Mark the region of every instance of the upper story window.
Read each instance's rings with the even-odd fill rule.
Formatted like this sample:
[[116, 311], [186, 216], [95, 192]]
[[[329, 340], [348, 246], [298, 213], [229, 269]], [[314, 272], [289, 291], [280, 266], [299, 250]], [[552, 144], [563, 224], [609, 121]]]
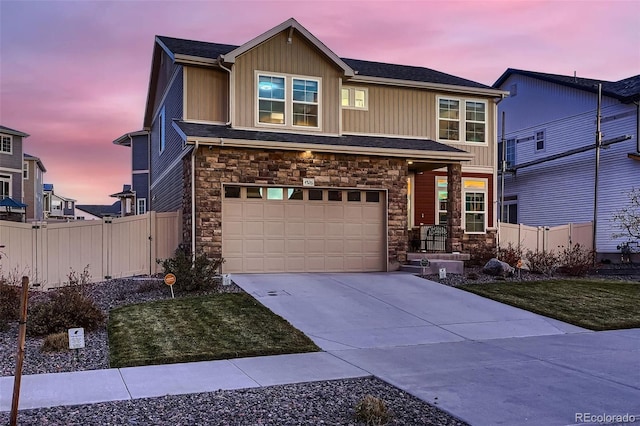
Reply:
[[3, 153], [12, 154], [12, 137], [9, 135], [0, 135], [0, 153]]
[[320, 129], [320, 102], [321, 80], [315, 78], [284, 75], [276, 75], [259, 73], [257, 77], [257, 124], [273, 125], [285, 127], [298, 127]]
[[545, 132], [543, 131], [537, 131], [535, 137], [535, 146], [536, 151], [541, 151], [545, 149]]
[[343, 108], [352, 109], [368, 110], [368, 90], [365, 88], [347, 87], [343, 87], [341, 93], [341, 97], [342, 99], [341, 104]]
[[[516, 153], [516, 139], [506, 139], [506, 151], [505, 155], [506, 163], [506, 168], [510, 168], [515, 165]], [[503, 149], [503, 142], [499, 140], [498, 145], [498, 157], [499, 167], [502, 167], [503, 155], [504, 150]]]
[[438, 138], [444, 141], [461, 142], [486, 143], [487, 102], [483, 101], [478, 101], [442, 98], [438, 98]]
[[28, 180], [29, 178], [29, 163], [27, 162], [23, 162], [23, 179]]

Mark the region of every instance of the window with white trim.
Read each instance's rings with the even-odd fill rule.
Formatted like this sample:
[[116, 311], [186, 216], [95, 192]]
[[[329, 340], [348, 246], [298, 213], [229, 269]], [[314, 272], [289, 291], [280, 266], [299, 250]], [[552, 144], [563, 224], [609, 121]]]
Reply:
[[487, 102], [479, 100], [466, 100], [447, 98], [438, 98], [438, 136], [439, 140], [457, 142], [482, 143], [486, 143]]
[[137, 201], [137, 214], [140, 215], [146, 214], [146, 198], [138, 198]]
[[257, 125], [273, 125], [283, 127], [299, 127], [320, 129], [320, 102], [321, 80], [317, 78], [285, 75], [277, 75], [262, 73], [257, 73]]
[[29, 163], [27, 162], [23, 162], [23, 178], [24, 180], [28, 180], [29, 178]]
[[12, 154], [12, 136], [8, 135], [0, 135], [0, 153]]
[[466, 233], [486, 233], [487, 209], [487, 179], [463, 178], [462, 186], [463, 188], [463, 212], [464, 228]]
[[163, 106], [160, 113], [159, 118], [159, 153], [161, 154], [165, 149], [166, 144], [165, 127], [165, 107]]
[[1, 200], [7, 197], [11, 197], [11, 176], [9, 175], [0, 175], [0, 200]]
[[538, 151], [543, 151], [545, 148], [545, 134], [544, 130], [540, 131], [537, 131], [535, 137], [535, 150]]
[[341, 91], [341, 104], [343, 108], [350, 109], [355, 109], [368, 110], [368, 90], [365, 88], [360, 88], [344, 86]]

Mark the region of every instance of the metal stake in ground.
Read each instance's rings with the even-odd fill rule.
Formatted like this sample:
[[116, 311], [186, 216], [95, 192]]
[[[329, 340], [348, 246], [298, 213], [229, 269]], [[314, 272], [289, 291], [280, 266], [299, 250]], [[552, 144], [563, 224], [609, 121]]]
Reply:
[[17, 421], [19, 399], [21, 380], [26, 334], [27, 306], [28, 296], [29, 278], [23, 275], [22, 280], [22, 293], [20, 311], [18, 345], [16, 365], [12, 403], [10, 417], [10, 426], [17, 426]]
[[169, 273], [165, 275], [164, 279], [164, 283], [170, 287], [171, 291], [172, 299], [174, 298], [173, 283], [174, 285], [177, 280], [177, 279], [175, 275], [171, 273]]

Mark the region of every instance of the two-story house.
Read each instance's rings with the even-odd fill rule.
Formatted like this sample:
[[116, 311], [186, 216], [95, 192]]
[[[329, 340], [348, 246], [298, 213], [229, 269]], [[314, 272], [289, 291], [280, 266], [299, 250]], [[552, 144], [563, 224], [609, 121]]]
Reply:
[[40, 158], [24, 153], [23, 179], [24, 191], [24, 195], [23, 199], [26, 206], [26, 221], [40, 221], [44, 220], [43, 200], [44, 196], [44, 174], [47, 170]]
[[149, 161], [150, 156], [149, 143], [149, 131], [139, 131], [125, 134], [113, 141], [114, 144], [131, 148], [132, 183], [129, 190], [135, 194], [135, 205], [132, 210], [134, 214], [144, 214], [147, 212], [149, 196], [149, 168], [150, 170]]
[[44, 198], [43, 202], [44, 216], [45, 220], [75, 220], [75, 206], [76, 200], [59, 195], [55, 193], [53, 184], [43, 184], [43, 188]]
[[[0, 201], [6, 198], [10, 198], [18, 204], [23, 204], [23, 174], [24, 165], [23, 142], [29, 135], [23, 132], [0, 125]], [[17, 214], [24, 215], [25, 211], [25, 207], [14, 207], [12, 213]]]
[[494, 245], [496, 220], [496, 138], [497, 102], [507, 93], [472, 81], [425, 68], [341, 58], [292, 18], [240, 46], [187, 40], [158, 36], [155, 40], [143, 130], [119, 137], [114, 143], [134, 148], [138, 137], [149, 158], [133, 156], [134, 169], [148, 174], [148, 210], [183, 212], [185, 242], [195, 249], [225, 258], [225, 272], [391, 271], [407, 260], [408, 230], [414, 226], [447, 223], [446, 250], [469, 252], [479, 245]]
[[[599, 256], [620, 259], [618, 245], [627, 242], [628, 238], [613, 238], [619, 231], [611, 217], [629, 201], [627, 195], [631, 189], [640, 187], [640, 143], [638, 139], [640, 124], [640, 75], [615, 82], [513, 69], [507, 69], [493, 86], [510, 92], [510, 96], [499, 104], [499, 128], [502, 128], [501, 117], [505, 112], [505, 134], [504, 147], [507, 170], [504, 177], [504, 221], [535, 226], [548, 226], [593, 221], [596, 208], [595, 248]], [[596, 188], [596, 144], [598, 93], [598, 83], [602, 87], [600, 123], [601, 129], [597, 193]], [[504, 150], [500, 142], [499, 155]]]

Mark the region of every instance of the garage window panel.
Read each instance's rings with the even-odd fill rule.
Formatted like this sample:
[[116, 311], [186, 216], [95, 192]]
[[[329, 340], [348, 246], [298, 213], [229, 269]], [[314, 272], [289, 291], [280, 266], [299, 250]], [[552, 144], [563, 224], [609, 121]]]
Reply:
[[283, 188], [267, 188], [267, 199], [270, 200], [283, 200]]
[[247, 187], [246, 190], [246, 198], [251, 199], [259, 199], [263, 198], [263, 188], [257, 187]]
[[318, 201], [322, 201], [323, 199], [323, 190], [319, 189], [311, 189], [309, 190], [308, 191], [308, 198], [309, 200]]
[[366, 194], [366, 202], [372, 202], [376, 203], [380, 202], [380, 196], [379, 192], [369, 191], [367, 191]]
[[342, 191], [330, 190], [328, 192], [328, 200], [331, 201], [342, 201]]
[[303, 200], [303, 190], [298, 188], [289, 188], [287, 191], [289, 201], [290, 200]]
[[241, 198], [241, 187], [237, 186], [225, 186], [224, 189], [225, 198]]
[[347, 201], [352, 202], [360, 202], [361, 200], [361, 192], [359, 191], [348, 191], [347, 196]]

